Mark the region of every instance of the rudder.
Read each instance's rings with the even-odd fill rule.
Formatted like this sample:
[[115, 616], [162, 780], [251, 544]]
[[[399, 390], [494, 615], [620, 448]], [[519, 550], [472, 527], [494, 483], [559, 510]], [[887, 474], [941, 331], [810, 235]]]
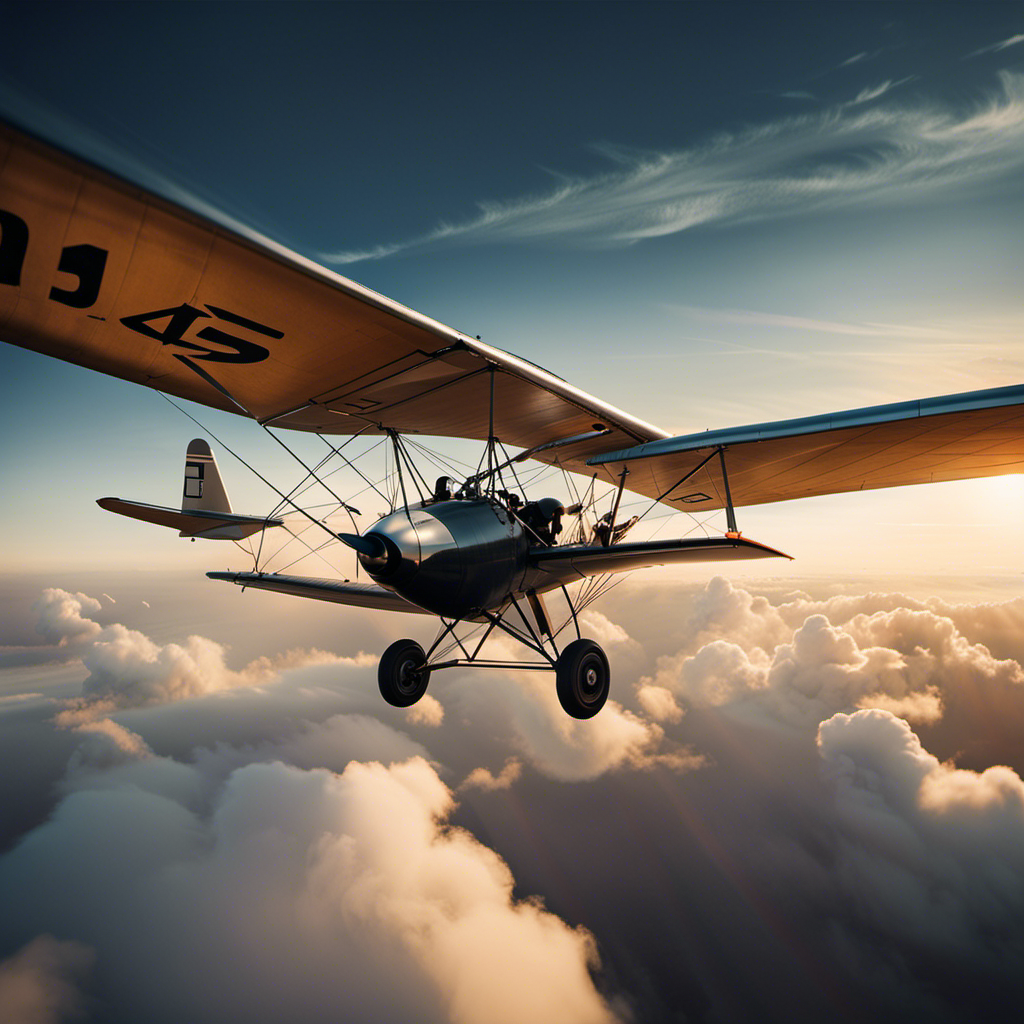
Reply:
[[199, 509], [207, 511], [231, 513], [231, 506], [216, 461], [208, 442], [203, 439], [194, 439], [188, 444], [185, 461], [182, 507], [183, 511]]

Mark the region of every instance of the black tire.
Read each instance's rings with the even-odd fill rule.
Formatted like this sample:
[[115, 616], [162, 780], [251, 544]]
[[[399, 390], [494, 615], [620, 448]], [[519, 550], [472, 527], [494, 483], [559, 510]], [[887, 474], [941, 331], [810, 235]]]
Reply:
[[421, 646], [412, 639], [403, 639], [393, 643], [384, 651], [378, 666], [378, 681], [380, 692], [385, 701], [395, 707], [407, 707], [417, 702], [426, 692], [431, 670], [426, 666], [426, 656]]
[[578, 719], [589, 719], [598, 713], [606, 702], [610, 687], [610, 670], [607, 658], [603, 650], [596, 642], [586, 639], [578, 639], [569, 644], [562, 652], [556, 663], [557, 695], [563, 710], [572, 717]]

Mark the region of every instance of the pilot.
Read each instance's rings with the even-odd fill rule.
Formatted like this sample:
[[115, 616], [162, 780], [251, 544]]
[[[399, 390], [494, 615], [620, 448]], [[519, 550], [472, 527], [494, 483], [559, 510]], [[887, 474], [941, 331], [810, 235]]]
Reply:
[[608, 547], [622, 538], [632, 527], [639, 520], [639, 516], [634, 516], [624, 522], [612, 526], [612, 513], [608, 512], [602, 516], [593, 528], [594, 540], [604, 547]]
[[451, 486], [451, 479], [447, 476], [442, 476], [437, 478], [432, 497], [432, 501], [443, 501], [450, 500], [452, 495]]
[[524, 524], [542, 543], [548, 546], [554, 545], [556, 536], [562, 532], [561, 516], [565, 513], [565, 509], [561, 502], [553, 498], [545, 498], [535, 502], [528, 502], [518, 514]]
[[501, 489], [498, 493], [498, 497], [502, 499], [510, 511], [517, 513], [523, 504], [518, 494]]

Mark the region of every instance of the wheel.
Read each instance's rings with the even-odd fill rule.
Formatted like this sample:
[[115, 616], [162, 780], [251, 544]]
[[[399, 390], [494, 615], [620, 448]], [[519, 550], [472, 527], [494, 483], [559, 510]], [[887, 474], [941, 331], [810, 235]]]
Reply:
[[408, 707], [420, 699], [426, 691], [430, 676], [430, 670], [426, 665], [426, 656], [421, 646], [411, 638], [393, 642], [383, 653], [378, 666], [378, 680], [380, 692], [386, 702], [397, 707]]
[[601, 647], [594, 640], [578, 639], [569, 644], [562, 652], [556, 663], [557, 694], [563, 710], [572, 717], [579, 719], [590, 719], [601, 710], [608, 696], [610, 685], [610, 670], [607, 658]]

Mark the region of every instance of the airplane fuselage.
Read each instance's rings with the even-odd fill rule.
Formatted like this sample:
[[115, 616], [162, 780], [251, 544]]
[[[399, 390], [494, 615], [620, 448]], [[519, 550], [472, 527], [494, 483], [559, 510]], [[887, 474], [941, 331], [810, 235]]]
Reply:
[[360, 554], [360, 562], [374, 581], [426, 610], [445, 617], [464, 618], [502, 606], [510, 594], [521, 591], [527, 571], [527, 555], [530, 545], [526, 530], [514, 515], [499, 502], [482, 498], [441, 501], [394, 512], [382, 518], [362, 536], [381, 539], [387, 552], [377, 557]]

